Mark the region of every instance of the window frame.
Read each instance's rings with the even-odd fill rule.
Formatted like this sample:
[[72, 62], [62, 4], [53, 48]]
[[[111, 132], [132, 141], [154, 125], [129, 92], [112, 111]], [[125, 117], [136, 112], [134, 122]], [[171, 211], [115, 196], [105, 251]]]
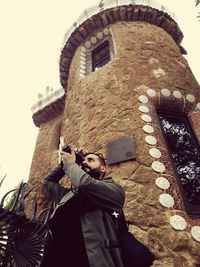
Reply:
[[170, 112], [165, 110], [160, 110], [160, 109], [156, 111], [158, 119], [164, 140], [168, 153], [170, 157], [170, 161], [177, 181], [180, 191], [187, 214], [192, 218], [200, 218], [200, 205], [189, 205], [188, 200], [187, 202], [187, 197], [182, 184], [180, 180], [180, 176], [178, 173], [174, 160], [172, 156], [173, 151], [170, 150], [170, 147], [165, 133], [162, 124], [160, 116], [162, 115], [162, 116], [166, 118], [168, 117], [181, 118], [181, 122], [184, 122], [188, 131], [190, 134], [196, 148], [197, 146], [199, 152], [200, 150], [200, 145], [190, 122], [188, 118], [187, 114], [183, 113]]
[[95, 72], [96, 68], [97, 67], [98, 67], [96, 62], [95, 61], [95, 54], [96, 54], [103, 49], [103, 48], [108, 47], [108, 53], [104, 58], [99, 60], [98, 64], [102, 62], [106, 59], [108, 59], [106, 63], [102, 66], [98, 68], [100, 68], [107, 64], [111, 59], [110, 50], [110, 45], [109, 40], [105, 40], [103, 43], [91, 51], [92, 67], [92, 72]]

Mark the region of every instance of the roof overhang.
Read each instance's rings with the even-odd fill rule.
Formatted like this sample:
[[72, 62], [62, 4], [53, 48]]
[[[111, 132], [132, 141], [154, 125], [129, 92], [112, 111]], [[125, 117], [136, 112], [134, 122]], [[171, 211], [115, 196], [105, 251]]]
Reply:
[[64, 39], [63, 46], [60, 58], [60, 82], [64, 89], [67, 90], [67, 84], [70, 66], [73, 56], [78, 46], [90, 35], [93, 30], [101, 28], [109, 25], [114, 23], [118, 21], [144, 21], [162, 28], [169, 34], [170, 34], [178, 46], [180, 46], [181, 51], [183, 51], [180, 45], [183, 38], [183, 34], [180, 29], [176, 21], [174, 14], [169, 11], [154, 0], [112, 0], [108, 0], [100, 3], [100, 4], [92, 7], [85, 10], [77, 20], [67, 32]]

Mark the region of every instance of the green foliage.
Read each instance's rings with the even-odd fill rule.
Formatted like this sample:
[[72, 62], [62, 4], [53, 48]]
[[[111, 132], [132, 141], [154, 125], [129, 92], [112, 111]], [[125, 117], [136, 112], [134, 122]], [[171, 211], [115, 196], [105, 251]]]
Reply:
[[[12, 208], [15, 201], [17, 197], [18, 192], [20, 188], [21, 183], [19, 184], [15, 187], [15, 190], [10, 197], [6, 203], [5, 207], [3, 208], [7, 210], [11, 210], [11, 208]], [[22, 198], [22, 194], [24, 194], [25, 193], [27, 188], [27, 183], [24, 187], [23, 185], [23, 188], [18, 200], [16, 205], [15, 206], [14, 212], [16, 212], [18, 210], [20, 202]]]
[[[38, 267], [42, 257], [46, 238], [48, 230], [46, 224], [41, 223], [39, 217], [36, 220], [35, 217], [37, 208], [36, 199], [33, 201], [32, 214], [32, 219], [27, 219], [24, 210], [24, 200], [29, 193], [33, 190], [28, 188], [27, 184], [22, 182], [14, 189], [10, 191], [2, 198], [0, 208], [0, 266], [5, 267], [21, 266]], [[6, 204], [4, 205], [5, 200]]]

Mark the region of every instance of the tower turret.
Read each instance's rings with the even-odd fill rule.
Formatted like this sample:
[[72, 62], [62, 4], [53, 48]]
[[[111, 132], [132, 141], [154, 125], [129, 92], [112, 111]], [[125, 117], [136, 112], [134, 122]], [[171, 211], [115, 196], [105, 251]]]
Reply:
[[[200, 185], [200, 154], [199, 150], [200, 132], [200, 88], [186, 60], [183, 56], [186, 52], [181, 45], [183, 35], [175, 19], [174, 15], [154, 1], [121, 1], [109, 0], [85, 10], [66, 34], [60, 58], [60, 81], [63, 88], [56, 97], [45, 104], [45, 100], [34, 108], [33, 121], [40, 129], [30, 172], [29, 187], [36, 186], [35, 191], [30, 194], [37, 192], [38, 204], [41, 209], [47, 205], [49, 200], [41, 184], [43, 178], [58, 162], [58, 149], [61, 136], [65, 144], [69, 143], [84, 147], [88, 151], [100, 152], [107, 156], [107, 143], [128, 136], [132, 136], [135, 144], [136, 159], [116, 163], [109, 166], [107, 175], [111, 176], [126, 189], [125, 215], [131, 224], [130, 229], [140, 241], [146, 244], [156, 256], [155, 266], [196, 266], [200, 260], [198, 252], [200, 248], [200, 202], [198, 197]], [[63, 178], [62, 184], [67, 185], [67, 178]]]

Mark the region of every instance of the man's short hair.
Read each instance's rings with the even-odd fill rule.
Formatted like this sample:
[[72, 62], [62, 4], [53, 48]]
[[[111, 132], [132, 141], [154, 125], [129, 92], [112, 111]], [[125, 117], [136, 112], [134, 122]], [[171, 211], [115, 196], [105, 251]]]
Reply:
[[102, 166], [106, 166], [106, 163], [104, 158], [102, 154], [101, 153], [97, 153], [89, 152], [87, 153], [86, 154], [85, 152], [84, 157], [90, 154], [92, 154], [98, 156], [100, 162]]

